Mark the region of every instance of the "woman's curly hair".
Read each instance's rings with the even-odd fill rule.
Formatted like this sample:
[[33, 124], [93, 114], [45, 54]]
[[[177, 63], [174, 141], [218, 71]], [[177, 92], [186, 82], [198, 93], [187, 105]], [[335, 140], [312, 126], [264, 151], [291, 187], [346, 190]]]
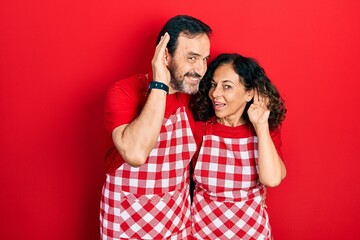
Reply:
[[[215, 115], [211, 101], [208, 95], [211, 85], [211, 80], [216, 69], [220, 66], [226, 64], [231, 64], [234, 70], [239, 76], [240, 81], [244, 86], [246, 91], [252, 90], [257, 90], [260, 96], [268, 98], [268, 108], [270, 111], [270, 115], [268, 121], [270, 130], [276, 129], [282, 122], [285, 118], [286, 112], [287, 111], [283, 100], [280, 95], [277, 89], [266, 75], [264, 69], [258, 64], [256, 60], [252, 58], [248, 58], [236, 53], [231, 54], [221, 54], [214, 59], [209, 66], [207, 71], [200, 83], [199, 90], [196, 94], [192, 96], [190, 103], [190, 108], [196, 121], [207, 121]], [[252, 99], [246, 106], [242, 117], [248, 122], [249, 118], [247, 112], [248, 108], [253, 103]]]

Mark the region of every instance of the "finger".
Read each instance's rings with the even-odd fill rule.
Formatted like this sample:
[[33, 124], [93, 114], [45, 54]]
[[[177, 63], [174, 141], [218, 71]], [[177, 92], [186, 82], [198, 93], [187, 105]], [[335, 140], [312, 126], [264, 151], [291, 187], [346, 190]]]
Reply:
[[258, 94], [258, 100], [260, 103], [264, 103], [265, 99], [265, 97], [261, 96], [263, 95]]
[[163, 63], [167, 64], [166, 63], [166, 55], [165, 53], [166, 47], [170, 39], [170, 35], [167, 33], [165, 33], [161, 38], [157, 46], [156, 47], [154, 55], [152, 60], [152, 64], [164, 62]]
[[259, 103], [258, 101], [259, 105], [260, 105], [265, 108], [267, 108], [269, 102], [269, 98], [265, 96], [259, 95], [258, 93], [258, 99]]
[[166, 32], [161, 38], [156, 48], [156, 52], [160, 54], [163, 54], [170, 39], [170, 35]]
[[269, 100], [270, 101], [268, 97], [266, 97], [265, 99], [264, 97], [264, 101], [266, 108], [267, 108], [269, 104]]
[[259, 95], [257, 89], [254, 89], [254, 93], [253, 102], [254, 104], [258, 104], [259, 102]]
[[255, 92], [254, 97], [254, 104], [258, 104], [263, 106], [264, 104], [266, 107], [269, 100], [268, 97], [264, 96], [260, 94], [259, 93], [257, 89], [255, 89], [254, 92]]

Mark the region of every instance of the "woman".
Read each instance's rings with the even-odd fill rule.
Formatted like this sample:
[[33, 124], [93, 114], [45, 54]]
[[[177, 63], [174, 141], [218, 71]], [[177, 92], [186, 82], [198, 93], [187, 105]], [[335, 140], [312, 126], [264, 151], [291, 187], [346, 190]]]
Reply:
[[287, 173], [281, 157], [281, 150], [280, 126], [285, 117], [286, 109], [284, 103], [277, 90], [254, 59], [244, 57], [238, 54], [220, 54], [210, 65], [207, 72], [202, 81], [199, 92], [193, 96], [191, 107], [197, 123], [195, 135], [199, 150], [194, 161], [193, 179], [196, 185], [193, 199], [192, 216], [193, 223], [192, 230], [193, 237], [197, 239], [272, 239], [271, 230], [267, 213], [262, 204], [262, 196], [266, 190], [266, 186], [273, 187], [278, 186]]

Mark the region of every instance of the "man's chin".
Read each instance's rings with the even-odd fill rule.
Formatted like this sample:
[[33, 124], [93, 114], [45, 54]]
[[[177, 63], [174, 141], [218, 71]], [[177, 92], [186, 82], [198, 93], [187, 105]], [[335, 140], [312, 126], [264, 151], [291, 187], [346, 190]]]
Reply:
[[199, 82], [195, 83], [191, 83], [185, 80], [176, 82], [173, 78], [170, 82], [171, 87], [175, 90], [178, 91], [188, 94], [192, 95], [196, 93], [198, 91], [199, 87]]
[[190, 85], [192, 86], [187, 85], [189, 86], [184, 86], [183, 91], [184, 93], [192, 95], [196, 93], [197, 93], [198, 89], [199, 89], [199, 85]]

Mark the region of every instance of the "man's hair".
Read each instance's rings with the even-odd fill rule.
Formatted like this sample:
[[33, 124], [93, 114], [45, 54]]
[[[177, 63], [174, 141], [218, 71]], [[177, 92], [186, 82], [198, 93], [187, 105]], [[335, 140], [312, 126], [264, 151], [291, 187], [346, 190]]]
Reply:
[[184, 15], [178, 15], [168, 20], [161, 30], [156, 41], [157, 45], [162, 37], [167, 31], [170, 36], [170, 40], [167, 45], [168, 50], [169, 54], [173, 56], [177, 46], [178, 41], [177, 40], [180, 34], [183, 34], [190, 38], [192, 38], [201, 34], [205, 34], [210, 37], [212, 30], [208, 25], [198, 19], [190, 16]]

